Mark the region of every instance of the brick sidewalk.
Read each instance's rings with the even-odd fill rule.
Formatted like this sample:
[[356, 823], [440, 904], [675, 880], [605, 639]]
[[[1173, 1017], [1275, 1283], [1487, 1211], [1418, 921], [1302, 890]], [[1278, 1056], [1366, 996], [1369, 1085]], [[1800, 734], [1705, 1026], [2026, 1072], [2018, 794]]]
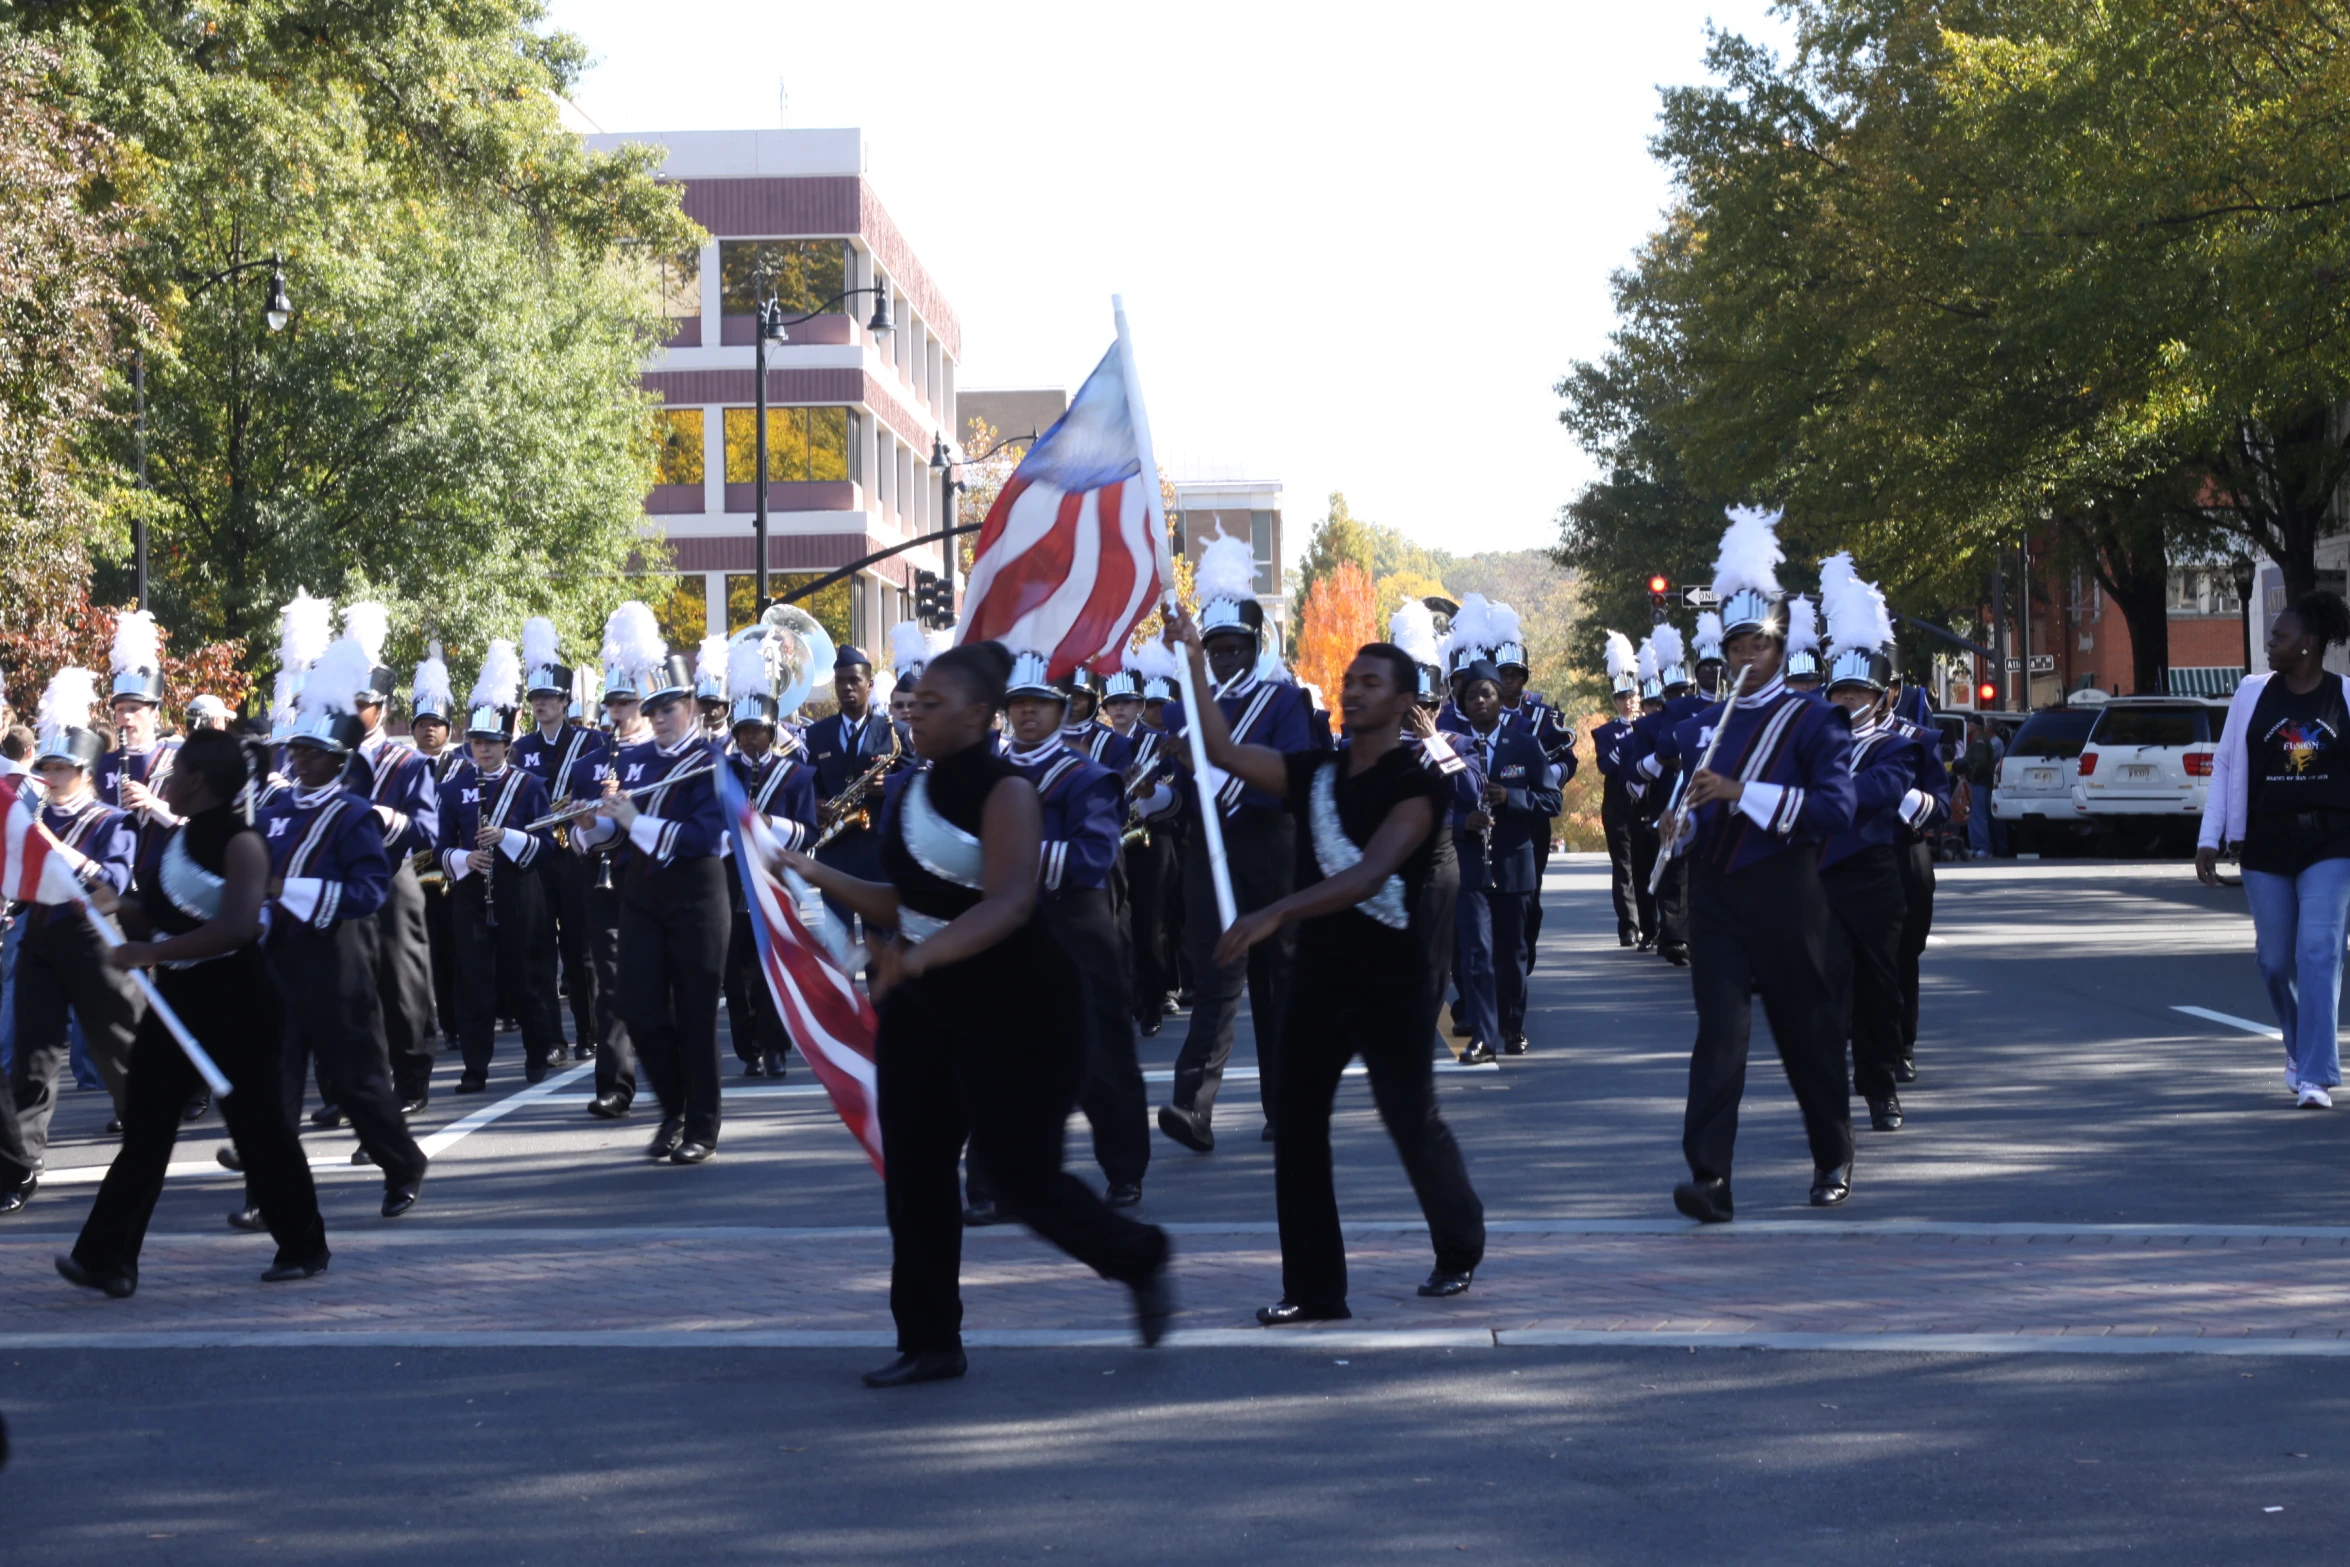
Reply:
[[[1424, 1238], [1390, 1228], [1349, 1237], [1354, 1331], [1654, 1335], [2062, 1335], [2342, 1341], [2350, 1327], [2350, 1233], [2149, 1235], [2087, 1229], [2057, 1236], [1843, 1230], [1614, 1234], [1565, 1227], [1497, 1234], [1473, 1291], [1453, 1301], [1421, 1301], [1413, 1291], [1430, 1264]], [[265, 1288], [254, 1280], [270, 1254], [266, 1239], [182, 1234], [151, 1237], [136, 1298], [119, 1303], [67, 1287], [50, 1269], [60, 1236], [0, 1236], [0, 1341], [29, 1346], [53, 1335], [298, 1333], [325, 1343], [345, 1333], [492, 1334], [539, 1330], [570, 1335], [787, 1333], [887, 1335], [887, 1240], [870, 1230], [549, 1232], [369, 1227], [337, 1234], [335, 1266], [319, 1281]], [[969, 1233], [963, 1273], [967, 1331], [977, 1334], [1123, 1332], [1127, 1297], [1017, 1230]], [[1215, 1230], [1178, 1235], [1184, 1329], [1252, 1329], [1250, 1312], [1279, 1295], [1279, 1250], [1269, 1233]]]

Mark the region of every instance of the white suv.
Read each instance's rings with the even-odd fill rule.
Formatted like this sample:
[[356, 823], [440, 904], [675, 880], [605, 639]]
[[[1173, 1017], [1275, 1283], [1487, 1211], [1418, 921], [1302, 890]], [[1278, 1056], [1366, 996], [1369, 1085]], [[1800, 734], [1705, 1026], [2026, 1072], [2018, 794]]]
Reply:
[[2009, 741], [2007, 751], [1999, 766], [1992, 804], [1995, 817], [2007, 823], [2011, 844], [2017, 853], [2048, 853], [2076, 832], [2086, 817], [2075, 801], [2078, 778], [2076, 763], [2103, 706], [2072, 705], [2039, 710], [2031, 715]]
[[2216, 746], [2224, 725], [2227, 704], [2194, 698], [2131, 697], [2111, 699], [2100, 711], [2076, 762], [2075, 804], [2090, 823], [2117, 828], [2153, 829], [2157, 838], [2190, 840], [2203, 810]]

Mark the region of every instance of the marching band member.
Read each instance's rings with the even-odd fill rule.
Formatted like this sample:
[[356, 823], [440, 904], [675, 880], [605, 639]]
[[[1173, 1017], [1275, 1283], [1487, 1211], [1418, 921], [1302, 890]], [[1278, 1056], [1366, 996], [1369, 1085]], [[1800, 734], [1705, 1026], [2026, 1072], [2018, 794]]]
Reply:
[[[1651, 631], [1663, 704], [1659, 712], [1634, 721], [1631, 762], [1637, 776], [1648, 786], [1647, 799], [1660, 812], [1686, 762], [1675, 752], [1675, 736], [1680, 726], [1714, 706], [1713, 700], [1696, 693], [1683, 663], [1685, 652], [1679, 629], [1665, 623]], [[1675, 856], [1654, 894], [1657, 910], [1658, 951], [1672, 966], [1687, 967], [1690, 961], [1688, 942], [1688, 861]]]
[[[836, 652], [832, 683], [838, 711], [809, 725], [803, 739], [815, 772], [815, 792], [822, 803], [839, 802], [886, 757], [904, 747], [895, 723], [871, 709], [872, 675], [870, 658], [855, 645], [842, 645]], [[856, 879], [870, 881], [880, 878], [880, 841], [873, 827], [882, 800], [877, 788], [866, 795], [866, 804], [850, 812], [841, 830], [817, 852], [819, 858]], [[854, 931], [853, 919], [844, 906], [827, 899], [827, 907]]]
[[[429, 769], [436, 806], [442, 785], [459, 770], [463, 752], [450, 744], [450, 715], [454, 705], [441, 645], [435, 640], [417, 667], [411, 689], [411, 739]], [[432, 977], [436, 1031], [445, 1040], [453, 1043], [456, 1020], [454, 996], [454, 950], [446, 872], [421, 879]]]
[[382, 726], [397, 677], [381, 663], [389, 613], [379, 604], [355, 603], [343, 609], [345, 633], [357, 639], [371, 663], [367, 687], [357, 694], [357, 713], [365, 727], [349, 786], [368, 797], [381, 824], [391, 873], [383, 905], [371, 919], [376, 931], [380, 1024], [395, 1091], [405, 1115], [421, 1109], [427, 1101], [436, 1051], [431, 1035], [434, 995], [424, 897], [414, 860], [433, 851], [439, 839], [439, 791], [430, 766], [412, 747], [394, 742]]
[[[1294, 936], [1284, 931], [1246, 950], [1245, 962], [1226, 967], [1215, 958], [1221, 925], [1203, 829], [1190, 832], [1185, 862], [1185, 940], [1191, 951], [1195, 990], [1187, 1035], [1175, 1064], [1171, 1103], [1158, 1112], [1161, 1132], [1197, 1153], [1213, 1149], [1212, 1115], [1245, 982], [1260, 1067], [1260, 1096], [1270, 1141], [1277, 1118], [1275, 1063]], [[1254, 596], [1255, 562], [1248, 542], [1221, 533], [1205, 547], [1195, 577], [1207, 662], [1217, 684], [1200, 690], [1202, 712], [1212, 696], [1237, 743], [1260, 745], [1287, 754], [1316, 750], [1310, 705], [1296, 686], [1264, 678], [1258, 670], [1264, 611]], [[1215, 792], [1236, 909], [1242, 913], [1275, 903], [1293, 891], [1296, 868], [1293, 825], [1277, 797], [1228, 777]], [[1187, 821], [1199, 810], [1196, 782], [1184, 788]], [[1170, 736], [1181, 732], [1180, 711], [1169, 710]]]
[[1952, 787], [1943, 752], [1944, 736], [1934, 720], [1924, 689], [1905, 683], [1897, 666], [1890, 673], [1889, 707], [1893, 722], [1907, 730], [1920, 745], [1920, 787], [1933, 801], [1934, 809], [1918, 822], [1903, 822], [1897, 844], [1907, 909], [1902, 932], [1899, 969], [1902, 988], [1902, 1050], [1893, 1075], [1902, 1084], [1916, 1081], [1915, 1050], [1918, 1029], [1920, 964], [1932, 927], [1936, 881], [1932, 843], [1926, 833], [1936, 815], [1948, 817]]
[[1624, 778], [1623, 757], [1638, 703], [1637, 656], [1628, 637], [1619, 631], [1607, 631], [1604, 662], [1611, 688], [1612, 718], [1595, 728], [1591, 736], [1595, 761], [1602, 778], [1601, 820], [1611, 867], [1611, 898], [1618, 926], [1619, 946], [1629, 948], [1648, 939], [1649, 932], [1642, 926], [1640, 892], [1636, 889], [1632, 840], [1634, 809]]
[[1116, 774], [1123, 775], [1133, 762], [1132, 744], [1102, 712], [1105, 676], [1082, 664], [1067, 678], [1068, 714], [1062, 733], [1063, 744]]
[[1823, 677], [1820, 649], [1819, 607], [1808, 597], [1797, 595], [1788, 600], [1787, 651], [1785, 677], [1790, 688], [1801, 691], [1815, 691], [1820, 689]]
[[1460, 866], [1460, 896], [1455, 915], [1456, 966], [1470, 1038], [1459, 1059], [1464, 1066], [1493, 1062], [1497, 1041], [1505, 1054], [1524, 1055], [1530, 1049], [1524, 1033], [1529, 942], [1526, 933], [1539, 876], [1537, 846], [1560, 808], [1558, 769], [1531, 734], [1501, 722], [1499, 671], [1480, 659], [1465, 667], [1455, 703], [1464, 726], [1460, 742], [1473, 749], [1483, 781], [1476, 808], [1452, 837]]
[[1707, 703], [1716, 703], [1722, 699], [1724, 667], [1724, 629], [1722, 615], [1716, 610], [1702, 610], [1697, 617], [1693, 641], [1695, 656], [1695, 693]]
[[[1415, 701], [1406, 709], [1400, 739], [1449, 792], [1442, 825], [1434, 837], [1433, 854], [1413, 922], [1429, 941], [1426, 961], [1432, 974], [1450, 975], [1455, 967], [1457, 914], [1462, 885], [1462, 868], [1455, 844], [1456, 831], [1483, 806], [1484, 777], [1476, 761], [1477, 749], [1456, 744], [1460, 736], [1437, 727], [1436, 715], [1446, 701], [1445, 655], [1434, 628], [1432, 607], [1426, 600], [1406, 600], [1390, 617], [1390, 641], [1412, 661], [1417, 677]], [[1445, 989], [1441, 983], [1430, 990], [1423, 1033], [1434, 1038]], [[1448, 1060], [1452, 1052], [1438, 1040]]]
[[233, 716], [226, 704], [218, 697], [205, 692], [194, 697], [187, 705], [187, 727], [190, 733], [206, 730], [229, 730]]
[[101, 754], [93, 770], [96, 796], [104, 804], [130, 813], [141, 838], [168, 831], [178, 820], [156, 791], [181, 741], [158, 738], [157, 729], [164, 692], [160, 637], [153, 615], [144, 609], [118, 614], [110, 654], [112, 676], [109, 706], [117, 737], [116, 747]]
[[724, 748], [729, 731], [727, 689], [729, 641], [724, 635], [711, 634], [704, 637], [697, 650], [694, 683], [694, 698], [705, 734]]
[[[292, 784], [256, 819], [273, 858], [266, 955], [286, 1004], [288, 1046], [283, 1055], [284, 1112], [291, 1123], [299, 1120], [306, 1070], [314, 1059], [322, 1098], [347, 1116], [365, 1156], [385, 1174], [384, 1218], [406, 1214], [417, 1200], [428, 1162], [402, 1119], [384, 1051], [371, 916], [381, 907], [390, 876], [381, 823], [368, 799], [345, 786], [349, 762], [365, 732], [357, 699], [372, 677], [373, 662], [356, 638], [347, 637], [328, 647], [303, 678], [295, 726], [284, 750]], [[231, 1222], [242, 1228], [261, 1228], [263, 1221], [250, 1182], [245, 1207]]]
[[[249, 1187], [278, 1249], [261, 1281], [280, 1282], [314, 1276], [328, 1265], [329, 1252], [310, 1169], [281, 1104], [282, 1008], [262, 954], [262, 909], [270, 877], [271, 853], [236, 805], [250, 781], [246, 743], [222, 731], [199, 730], [191, 736], [158, 786], [180, 823], [149, 850], [135, 897], [121, 907], [133, 939], [110, 955], [114, 968], [152, 967], [158, 991], [236, 1089], [221, 1104], [239, 1166], [249, 1172]], [[165, 1178], [184, 1103], [203, 1083], [157, 1014], [150, 1012], [140, 1024], [130, 1061], [124, 1111], [125, 1135], [70, 1254], [56, 1258], [57, 1270], [70, 1282], [120, 1298], [136, 1292], [139, 1254]]]
[[[9, 1074], [14, 1116], [0, 1121], [0, 1164], [24, 1170], [13, 1191], [27, 1198], [41, 1173], [60, 1078], [67, 1067], [71, 1019], [76, 1018], [119, 1117], [124, 1103], [125, 1075], [145, 1003], [130, 976], [108, 964], [103, 943], [78, 906], [26, 905], [12, 980], [13, 1052]], [[55, 849], [85, 888], [103, 883], [119, 896], [130, 889], [140, 836], [131, 816], [100, 801], [91, 783], [103, 741], [90, 725], [98, 691], [92, 671], [68, 667], [51, 678], [39, 702], [34, 771], [46, 789], [38, 820], [60, 847]], [[21, 1200], [0, 1210], [14, 1212]]]
[[[1337, 753], [1283, 752], [1235, 740], [1220, 708], [1201, 713], [1211, 763], [1282, 803], [1308, 842], [1307, 885], [1267, 906], [1242, 914], [1220, 940], [1218, 957], [1227, 962], [1292, 923], [1299, 926], [1295, 1000], [1275, 1062], [1282, 1075], [1275, 1144], [1276, 1197], [1283, 1253], [1282, 1299], [1256, 1313], [1266, 1326], [1349, 1317], [1344, 1244], [1332, 1182], [1329, 1123], [1334, 1090], [1349, 1059], [1363, 1056], [1377, 1105], [1423, 1207], [1437, 1255], [1421, 1296], [1453, 1296], [1467, 1290], [1485, 1247], [1483, 1212], [1454, 1139], [1438, 1113], [1425, 1025], [1433, 1016], [1442, 973], [1421, 925], [1449, 785], [1402, 744], [1401, 727], [1419, 688], [1414, 659], [1391, 643], [1362, 647], [1348, 669], [1342, 693], [1347, 745]], [[1205, 678], [1198, 628], [1176, 610], [1173, 633], [1189, 652], [1195, 681]]]
[[[730, 649], [727, 677], [733, 749], [726, 760], [746, 798], [765, 819], [779, 846], [802, 850], [813, 842], [818, 823], [813, 769], [799, 740], [780, 726], [772, 638], [762, 625], [737, 634]], [[784, 1077], [790, 1038], [766, 983], [751, 924], [747, 895], [732, 855], [731, 833], [722, 846], [732, 913], [724, 976], [726, 1006], [735, 1049], [747, 1076]]]
[[[1493, 611], [1497, 644], [1494, 662], [1499, 672], [1503, 722], [1532, 737], [1562, 782], [1572, 779], [1579, 763], [1574, 749], [1576, 736], [1562, 712], [1541, 693], [1526, 689], [1530, 673], [1521, 619], [1515, 608], [1496, 602]], [[1543, 822], [1535, 834], [1535, 883], [1523, 930], [1524, 966], [1529, 973], [1535, 966], [1542, 919], [1542, 889], [1552, 851], [1550, 822]]]
[[[571, 720], [570, 709], [577, 674], [562, 661], [559, 634], [551, 619], [533, 616], [524, 623], [521, 651], [524, 693], [534, 723], [510, 748], [511, 765], [543, 785], [553, 810], [592, 801], [598, 795], [607, 742], [599, 730]], [[538, 856], [537, 873], [544, 890], [549, 935], [559, 959], [578, 1059], [589, 1060], [598, 1053], [601, 1023], [610, 1011], [594, 950], [594, 933], [589, 904], [593, 874], [587, 858], [567, 851], [568, 826], [556, 830], [557, 851]], [[563, 1043], [559, 1034], [548, 1049], [550, 1062], [563, 1059]]]
[[[1139, 825], [1140, 835], [1125, 843], [1123, 859], [1133, 968], [1132, 1009], [1141, 1035], [1155, 1038], [1174, 1006], [1179, 980], [1183, 914], [1182, 875], [1185, 819], [1176, 779], [1178, 743], [1151, 720], [1154, 704], [1160, 713], [1173, 693], [1174, 657], [1162, 642], [1152, 639], [1127, 657], [1127, 671], [1112, 678], [1113, 690], [1104, 703], [1114, 726], [1125, 720], [1124, 734], [1135, 746], [1127, 786], [1129, 801], [1128, 831]], [[1132, 682], [1133, 695], [1115, 688], [1118, 682]]]
[[[1115, 1209], [1139, 1204], [1150, 1155], [1149, 1110], [1131, 1016], [1131, 964], [1111, 885], [1126, 819], [1122, 776], [1070, 746], [1065, 717], [1082, 682], [1048, 680], [1046, 656], [1039, 651], [1018, 650], [1005, 692], [1011, 761], [1036, 791], [1040, 817], [1039, 902], [1043, 929], [1074, 964], [1086, 1035], [1088, 1068], [1079, 1102], [1093, 1131], [1095, 1156], [1106, 1180], [1105, 1200]], [[994, 1207], [983, 1168], [974, 1167], [973, 1199]]]
[[548, 795], [540, 778], [509, 763], [522, 668], [513, 642], [491, 640], [470, 698], [467, 737], [474, 764], [468, 775], [441, 786], [437, 851], [448, 880], [456, 949], [455, 984], [457, 1039], [464, 1061], [458, 1094], [485, 1092], [499, 1017], [513, 1017], [520, 1025], [527, 1083], [538, 1084], [561, 1055], [555, 950], [546, 930], [546, 897], [538, 866], [553, 850], [551, 833], [526, 826], [548, 814]]
[[648, 1156], [690, 1166], [714, 1157], [720, 1126], [720, 1070], [716, 1026], [731, 920], [719, 850], [727, 831], [712, 775], [722, 760], [701, 726], [691, 669], [683, 656], [671, 654], [654, 671], [637, 673], [638, 696], [653, 739], [616, 749], [595, 824], [583, 834], [592, 843], [612, 839], [620, 905], [619, 1008], [663, 1117], [647, 1150]]
[[1830, 837], [1821, 850], [1820, 881], [1832, 916], [1826, 969], [1845, 1035], [1851, 1039], [1854, 1084], [1868, 1105], [1874, 1130], [1896, 1131], [1904, 1122], [1894, 1074], [1902, 1055], [1899, 947], [1907, 910], [1896, 844], [1904, 825], [1930, 817], [1934, 800], [1919, 787], [1922, 746], [1890, 713], [1887, 697], [1894, 634], [1881, 592], [1857, 578], [1849, 553], [1840, 553], [1822, 565], [1822, 596], [1834, 652], [1825, 679], [1827, 699], [1852, 716], [1853, 822]]
[[1004, 700], [1011, 656], [993, 642], [952, 647], [929, 661], [916, 695], [912, 744], [931, 766], [911, 774], [885, 817], [878, 847], [887, 880], [868, 883], [804, 854], [786, 853], [785, 863], [860, 916], [869, 930], [897, 932], [872, 946], [887, 1208], [893, 1243], [891, 1305], [898, 1329], [898, 1358], [864, 1377], [869, 1386], [894, 1387], [964, 1375], [958, 1284], [961, 1238], [955, 1172], [965, 1137], [1001, 1208], [1077, 1259], [1132, 1290], [1141, 1339], [1155, 1344], [1174, 1310], [1166, 1233], [1112, 1210], [1060, 1165], [1066, 1119], [1086, 1083], [1085, 1024], [1077, 968], [1051, 936], [1039, 907], [1040, 811], [1033, 788], [988, 742], [992, 719]]
[[1661, 919], [1657, 896], [1651, 891], [1652, 875], [1661, 850], [1657, 821], [1670, 790], [1669, 784], [1652, 781], [1639, 770], [1645, 744], [1639, 728], [1640, 720], [1663, 714], [1665, 706], [1652, 634], [1638, 645], [1636, 671], [1639, 684], [1637, 715], [1627, 719], [1628, 734], [1619, 753], [1619, 775], [1632, 810], [1630, 826], [1634, 897], [1640, 932], [1635, 951], [1655, 951], [1661, 931]]
[[[582, 822], [569, 830], [570, 847], [590, 868], [587, 908], [592, 962], [597, 976], [595, 1097], [587, 1113], [602, 1120], [628, 1116], [638, 1088], [637, 1053], [619, 1000], [622, 905], [615, 870], [619, 839]], [[659, 681], [668, 656], [650, 608], [634, 600], [623, 603], [608, 617], [601, 646], [604, 687], [600, 702], [609, 730], [604, 752], [590, 779], [599, 802], [616, 771], [616, 758], [621, 749], [651, 747], [654, 733], [643, 715], [640, 693]]]
[[1699, 1222], [1725, 1222], [1734, 1217], [1730, 1176], [1739, 1105], [1744, 1091], [1753, 998], [1759, 995], [1806, 1126], [1814, 1170], [1809, 1199], [1816, 1206], [1840, 1205], [1849, 1195], [1853, 1148], [1843, 1043], [1824, 965], [1831, 920], [1818, 875], [1819, 845], [1852, 819], [1851, 724], [1843, 710], [1785, 688], [1775, 515], [1739, 507], [1723, 540], [1714, 587], [1723, 604], [1724, 650], [1736, 693], [1734, 701], [1683, 721], [1674, 738], [1689, 775], [1667, 825], [1667, 845], [1689, 864], [1689, 929], [1697, 1025], [1682, 1146], [1691, 1174], [1673, 1193], [1677, 1209]]

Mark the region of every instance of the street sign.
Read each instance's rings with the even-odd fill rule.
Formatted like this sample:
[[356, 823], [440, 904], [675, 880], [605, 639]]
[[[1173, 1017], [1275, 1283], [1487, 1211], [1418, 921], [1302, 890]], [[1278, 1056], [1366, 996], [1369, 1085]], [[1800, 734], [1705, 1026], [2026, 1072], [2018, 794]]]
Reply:
[[[2035, 675], [2055, 673], [2056, 663], [2053, 654], [2033, 654], [2030, 660], [2030, 672]], [[2018, 672], [2022, 667], [2019, 659], [2011, 654], [2006, 661], [2006, 668], [2009, 673]]]
[[1680, 591], [1684, 603], [1688, 608], [1699, 609], [1715, 608], [1720, 602], [1720, 597], [1708, 586], [1683, 586]]

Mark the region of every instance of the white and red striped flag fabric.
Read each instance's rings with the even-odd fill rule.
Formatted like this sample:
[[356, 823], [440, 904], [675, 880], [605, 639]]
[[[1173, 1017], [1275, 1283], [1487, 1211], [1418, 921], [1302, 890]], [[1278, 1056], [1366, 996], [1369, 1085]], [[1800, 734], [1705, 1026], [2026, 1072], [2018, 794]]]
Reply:
[[872, 1004], [802, 921], [795, 901], [768, 868], [775, 841], [730, 766], [719, 767], [716, 780], [729, 828], [761, 969], [785, 1025], [847, 1127], [859, 1141], [878, 1172], [883, 1169], [883, 1146], [879, 1119], [875, 1041], [878, 1021]]
[[960, 642], [994, 640], [1047, 652], [1050, 678], [1059, 678], [1085, 662], [1107, 672], [1119, 669], [1134, 626], [1148, 614], [1163, 589], [1161, 544], [1152, 536], [1150, 493], [1158, 474], [1143, 470], [1144, 437], [1129, 399], [1119, 348], [1114, 346], [1083, 384], [1065, 414], [1031, 447], [991, 508], [979, 535], [958, 636]]
[[0, 778], [0, 896], [12, 901], [53, 905], [75, 902], [83, 896], [81, 884], [52, 836], [43, 830], [38, 820], [39, 804], [36, 790], [28, 774], [15, 774]]

